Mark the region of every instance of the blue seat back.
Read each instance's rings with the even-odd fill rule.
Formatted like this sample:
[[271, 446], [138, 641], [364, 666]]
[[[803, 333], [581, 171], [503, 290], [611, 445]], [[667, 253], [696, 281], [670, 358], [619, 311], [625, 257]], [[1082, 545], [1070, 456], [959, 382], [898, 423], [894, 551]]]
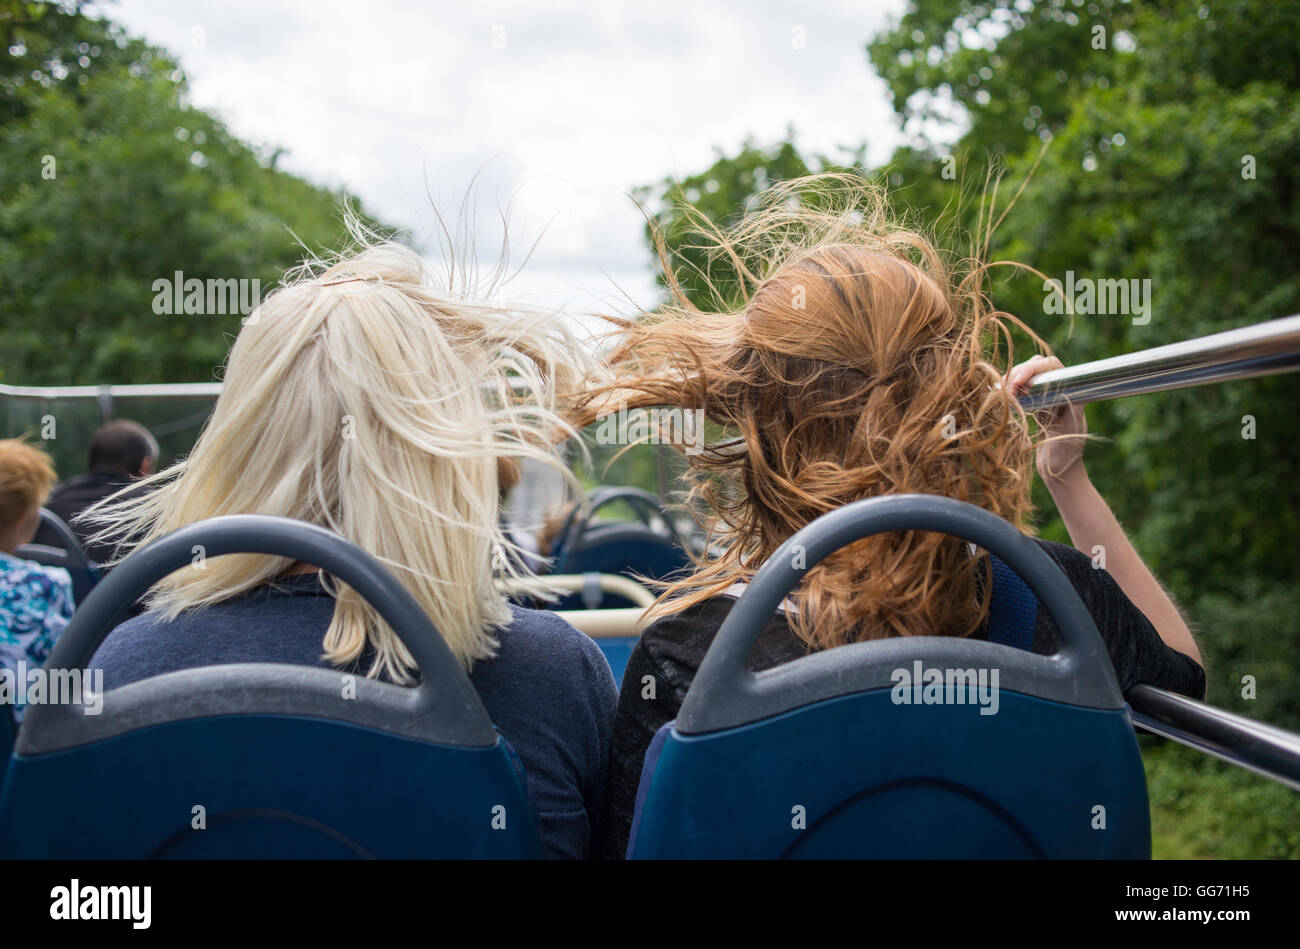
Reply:
[[[986, 511], [951, 499], [904, 494], [861, 501], [824, 516], [792, 537], [760, 570], [717, 634], [675, 721], [661, 729], [646, 755], [628, 856], [642, 858], [900, 857], [905, 858], [1027, 857], [1140, 858], [1150, 855], [1149, 811], [1143, 768], [1129, 714], [1095, 624], [1067, 579], [1032, 540]], [[943, 532], [971, 541], [995, 554], [991, 641], [946, 637], [892, 638], [839, 647], [754, 675], [745, 662], [763, 625], [805, 572], [837, 548], [877, 532], [911, 529]], [[1040, 602], [1060, 628], [1064, 647], [1051, 657], [1006, 644], [1023, 637]], [[1005, 579], [1012, 571], [1025, 581], [1019, 588]]]
[[1003, 560], [995, 555], [990, 555], [992, 571], [992, 585], [990, 607], [988, 620], [989, 640], [1023, 650], [1033, 650], [1036, 623], [1039, 604], [1031, 589]]
[[632, 652], [638, 641], [639, 635], [613, 637], [600, 637], [595, 640], [609, 664], [616, 683], [621, 683]]
[[281, 518], [233, 515], [189, 526], [138, 550], [110, 573], [76, 614], [47, 662], [47, 669], [84, 669], [115, 620], [155, 581], [177, 569], [189, 569], [196, 544], [210, 557], [245, 551], [290, 557], [319, 565], [375, 605], [416, 659], [422, 681], [411, 689], [315, 667], [265, 664], [215, 666], [167, 673], [68, 704], [30, 705], [0, 790], [0, 854], [12, 857], [101, 858], [187, 857], [294, 858], [345, 857], [468, 858], [541, 856], [536, 820], [515, 756], [494, 728], [466, 675], [415, 600], [377, 560], [327, 530]]
[[40, 510], [41, 523], [33, 543], [22, 545], [15, 551], [18, 557], [49, 566], [60, 567], [67, 570], [71, 579], [74, 603], [79, 605], [85, 600], [102, 575], [99, 567], [88, 559], [75, 534], [62, 519], [46, 508]]
[[[553, 553], [555, 559], [554, 574], [602, 573], [662, 580], [690, 566], [690, 558], [680, 538], [673, 534], [654, 530], [650, 523], [657, 518], [670, 525], [659, 498], [643, 490], [625, 487], [605, 487], [591, 492], [585, 516], [574, 510], [559, 533]], [[642, 519], [637, 523], [592, 524], [592, 519], [598, 510], [616, 502], [629, 503]], [[601, 601], [601, 608], [629, 608], [637, 605], [616, 594], [606, 594]], [[565, 597], [550, 608], [559, 610], [584, 608], [581, 598], [575, 595]]]
[[11, 706], [7, 704], [0, 704], [0, 785], [2, 785], [14, 744], [15, 730]]

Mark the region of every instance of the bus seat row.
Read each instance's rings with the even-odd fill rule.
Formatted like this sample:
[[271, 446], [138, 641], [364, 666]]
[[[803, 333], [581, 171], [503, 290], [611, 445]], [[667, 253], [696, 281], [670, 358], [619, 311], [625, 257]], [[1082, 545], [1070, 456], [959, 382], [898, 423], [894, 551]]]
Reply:
[[[675, 721], [660, 731], [645, 758], [630, 858], [973, 857], [1147, 857], [1151, 849], [1145, 780], [1129, 714], [1094, 622], [1065, 577], [1033, 542], [988, 512], [950, 499], [905, 494], [856, 502], [808, 524], [762, 567], [721, 628]], [[320, 564], [372, 602], [414, 654], [423, 678], [414, 690], [361, 679], [354, 700], [341, 700], [340, 674], [317, 668], [253, 664], [177, 671], [112, 691], [93, 717], [74, 705], [30, 706], [0, 786], [0, 855], [11, 857], [537, 857], [540, 851], [534, 816], [515, 762], [459, 665], [409, 594], [373, 557], [326, 530], [285, 519], [251, 515], [218, 518], [182, 529], [132, 554], [94, 589], [53, 651], [50, 668], [82, 668], [124, 611], [156, 580], [188, 564], [194, 543], [216, 556], [238, 552], [275, 554]], [[745, 668], [756, 635], [804, 571], [839, 547], [874, 533], [908, 529], [941, 531], [963, 538], [996, 555], [993, 605], [998, 627], [988, 642], [940, 636], [874, 641], [822, 652], [756, 675]], [[1045, 657], [1015, 646], [1040, 604], [1061, 629], [1062, 651]], [[795, 544], [806, 549], [805, 559], [787, 556]]]
[[[675, 532], [659, 498], [650, 492], [630, 487], [601, 487], [590, 493], [585, 513], [576, 507], [569, 512], [553, 546], [554, 573], [584, 575], [594, 573], [663, 580], [689, 568], [690, 560], [685, 543]], [[611, 590], [594, 605], [578, 591], [562, 599], [554, 608], [560, 610], [631, 608], [640, 604], [621, 591]], [[598, 524], [594, 519], [598, 511], [617, 503], [627, 504], [638, 514], [638, 522], [619, 521]]]
[[101, 577], [99, 566], [88, 559], [76, 535], [60, 517], [48, 509], [42, 508], [40, 512], [41, 521], [32, 543], [20, 545], [16, 552], [16, 556], [48, 566], [61, 567], [68, 571], [72, 583], [74, 603], [81, 604]]

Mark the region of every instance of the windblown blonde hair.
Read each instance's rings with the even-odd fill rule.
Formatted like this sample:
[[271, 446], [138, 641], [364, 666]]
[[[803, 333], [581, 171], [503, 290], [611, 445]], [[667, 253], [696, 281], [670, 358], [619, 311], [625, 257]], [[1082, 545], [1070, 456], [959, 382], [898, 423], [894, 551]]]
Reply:
[[[661, 230], [652, 224], [670, 299], [659, 311], [618, 324], [610, 361], [620, 386], [589, 393], [577, 421], [585, 424], [616, 407], [663, 405], [701, 410], [724, 434], [699, 451], [686, 452], [693, 497], [701, 500], [714, 556], [699, 560], [695, 573], [669, 585], [650, 615], [677, 612], [749, 579], [784, 541], [815, 518], [853, 501], [885, 494], [920, 492], [967, 500], [1029, 530], [1032, 446], [1025, 414], [1001, 385], [1012, 355], [1009, 324], [1025, 325], [992, 307], [982, 288], [987, 267], [976, 261], [952, 266], [923, 234], [893, 222], [884, 192], [853, 174], [829, 174], [788, 181], [772, 187], [738, 223], [724, 231], [689, 205], [684, 211], [708, 263], [696, 272], [714, 298], [704, 309], [693, 302], [674, 268]], [[973, 634], [988, 617], [989, 558], [972, 556], [965, 542], [936, 533], [912, 532], [877, 535], [844, 548], [810, 571], [793, 596], [792, 629], [812, 650], [886, 636]], [[714, 278], [725, 267], [727, 285]]]
[[[286, 516], [329, 528], [377, 557], [405, 584], [465, 667], [495, 654], [495, 632], [512, 619], [507, 602], [493, 585], [493, 571], [516, 574], [514, 548], [500, 528], [499, 458], [532, 458], [571, 474], [552, 449], [558, 436], [573, 432], [557, 412], [555, 391], [575, 388], [588, 360], [558, 314], [497, 306], [473, 299], [469, 289], [435, 287], [432, 272], [413, 250], [368, 235], [352, 221], [359, 248], [337, 260], [304, 262], [248, 317], [230, 352], [221, 395], [189, 457], [143, 482], [157, 488], [138, 497], [118, 497], [91, 515], [106, 526], [99, 536], [112, 543], [139, 537], [139, 544], [208, 517], [250, 513]], [[368, 674], [409, 682], [414, 665], [411, 655], [373, 608], [345, 586], [337, 583], [335, 612], [323, 642], [324, 657], [338, 666], [350, 666], [372, 645], [375, 657]], [[287, 571], [290, 559], [243, 554], [210, 559], [203, 569], [179, 570], [154, 587], [148, 604], [168, 616], [236, 596]]]

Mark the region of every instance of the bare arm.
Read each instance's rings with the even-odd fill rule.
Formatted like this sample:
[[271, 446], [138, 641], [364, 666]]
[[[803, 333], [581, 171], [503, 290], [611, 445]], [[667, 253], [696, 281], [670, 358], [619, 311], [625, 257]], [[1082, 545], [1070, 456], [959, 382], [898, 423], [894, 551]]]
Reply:
[[[1038, 416], [1047, 436], [1053, 440], [1039, 446], [1036, 459], [1038, 471], [1058, 508], [1075, 547], [1094, 558], [1099, 547], [1104, 552], [1105, 566], [1131, 601], [1146, 616], [1166, 644], [1203, 665], [1199, 649], [1179, 609], [1136, 551], [1107, 503], [1091, 482], [1082, 461], [1086, 430], [1084, 407], [1075, 405], [1048, 410]], [[1017, 396], [1034, 375], [1063, 366], [1058, 358], [1038, 356], [1014, 368], [1008, 376], [1008, 386]]]

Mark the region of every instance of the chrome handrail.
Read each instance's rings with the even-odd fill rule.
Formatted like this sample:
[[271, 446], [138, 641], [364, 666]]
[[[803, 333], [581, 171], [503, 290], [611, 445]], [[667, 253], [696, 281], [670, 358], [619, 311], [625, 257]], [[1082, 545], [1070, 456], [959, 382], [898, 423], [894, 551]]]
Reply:
[[1126, 694], [1134, 723], [1140, 728], [1252, 771], [1300, 792], [1300, 736], [1287, 730], [1196, 701], [1187, 697], [1146, 685], [1136, 685]]
[[[174, 400], [215, 400], [222, 394], [223, 382], [179, 383], [61, 386], [43, 387], [0, 384], [0, 398], [23, 399], [39, 401], [80, 398], [95, 399], [99, 407], [102, 419], [106, 423], [113, 415], [114, 402], [119, 399], [152, 398]], [[516, 390], [524, 387], [522, 380], [511, 378], [508, 383]], [[491, 385], [485, 385], [486, 390], [491, 391]]]
[[1069, 402], [1078, 404], [1249, 377], [1300, 370], [1300, 314], [1185, 341], [1042, 373], [1033, 378], [1020, 402], [1029, 411]]
[[117, 385], [55, 386], [51, 387], [16, 386], [0, 384], [0, 396], [37, 399], [88, 398], [156, 397], [161, 398], [184, 399], [215, 398], [221, 394], [222, 382], [205, 383], [139, 384]]
[[[1243, 378], [1300, 370], [1300, 314], [1202, 337], [1042, 373], [1032, 379], [1020, 403], [1030, 411], [1066, 402], [1083, 403]], [[35, 387], [0, 384], [0, 396], [40, 399], [162, 397], [178, 399], [216, 398], [221, 392], [221, 382], [198, 383]]]

